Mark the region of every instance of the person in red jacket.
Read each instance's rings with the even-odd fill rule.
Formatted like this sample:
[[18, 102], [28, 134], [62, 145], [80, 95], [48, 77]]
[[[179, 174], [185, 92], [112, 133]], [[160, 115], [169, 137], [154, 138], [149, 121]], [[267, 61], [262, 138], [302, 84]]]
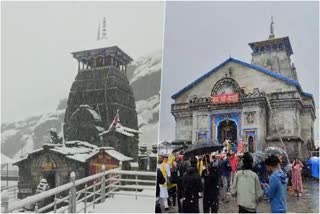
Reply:
[[231, 156], [229, 160], [231, 167], [231, 173], [230, 184], [230, 188], [233, 185], [236, 172], [237, 172], [238, 160], [238, 158], [234, 152], [232, 150], [231, 155]]

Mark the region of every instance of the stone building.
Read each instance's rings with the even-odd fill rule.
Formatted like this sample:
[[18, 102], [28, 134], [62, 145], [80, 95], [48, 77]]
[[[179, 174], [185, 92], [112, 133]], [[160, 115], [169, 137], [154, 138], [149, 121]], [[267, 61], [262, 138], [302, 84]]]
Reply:
[[[126, 75], [127, 66], [132, 60], [128, 55], [117, 46], [110, 46], [112, 47], [101, 48], [76, 52], [72, 53], [73, 57], [78, 61], [78, 73], [72, 85], [68, 99], [64, 122], [64, 132], [65, 140], [75, 140], [86, 141], [93, 144], [103, 146], [103, 142], [107, 142], [108, 140], [101, 141], [98, 134], [108, 129], [114, 118], [118, 109], [120, 113], [122, 125], [131, 129], [138, 130], [138, 125], [137, 114], [135, 108], [135, 100], [133, 92]], [[123, 154], [130, 153], [126, 150], [131, 150], [132, 157], [136, 158], [138, 154], [138, 138], [134, 138], [131, 142], [126, 144], [131, 147], [121, 151]], [[116, 136], [114, 140], [119, 140]], [[136, 148], [132, 150], [132, 145]]]
[[182, 140], [195, 142], [204, 139], [221, 143], [228, 138], [235, 144], [247, 142], [250, 152], [262, 150], [266, 147], [276, 145], [285, 148], [291, 158], [297, 156], [303, 158], [314, 145], [314, 132], [315, 106], [312, 94], [304, 92], [298, 80], [296, 69], [290, 58], [293, 53], [289, 37], [275, 38], [272, 23], [269, 39], [248, 44], [252, 50], [252, 59], [251, 64], [232, 58], [228, 59], [173, 95], [174, 103], [171, 107], [171, 112], [175, 119], [176, 125], [175, 134], [176, 140]]
[[[43, 148], [33, 151], [26, 156], [15, 163], [19, 168], [18, 198], [23, 198], [34, 194], [37, 186], [43, 177], [48, 181], [50, 188], [62, 185], [70, 181], [70, 172], [75, 172], [77, 179], [91, 175], [100, 172], [103, 164], [106, 166], [106, 170], [119, 167], [121, 162], [122, 169], [130, 170], [136, 162], [138, 158], [138, 148], [139, 136], [137, 116], [134, 95], [126, 75], [126, 71], [127, 65], [133, 60], [117, 46], [108, 46], [110, 47], [81, 51], [72, 53], [73, 57], [78, 61], [78, 72], [69, 94], [65, 115], [63, 129], [63, 139], [58, 137], [56, 131], [50, 134], [55, 134], [52, 139], [50, 144], [44, 144]], [[119, 115], [121, 115], [121, 124], [120, 122]]]
[[46, 179], [51, 189], [64, 184], [70, 182], [70, 173], [75, 171], [76, 179], [78, 179], [101, 172], [102, 165], [105, 165], [107, 170], [119, 167], [121, 162], [124, 169], [130, 169], [130, 162], [134, 159], [117, 152], [113, 147], [100, 147], [86, 142], [78, 141], [69, 141], [62, 144], [44, 144], [43, 147], [28, 154], [28, 155], [13, 164], [19, 167], [18, 196], [19, 199], [35, 194], [37, 186], [42, 178]]

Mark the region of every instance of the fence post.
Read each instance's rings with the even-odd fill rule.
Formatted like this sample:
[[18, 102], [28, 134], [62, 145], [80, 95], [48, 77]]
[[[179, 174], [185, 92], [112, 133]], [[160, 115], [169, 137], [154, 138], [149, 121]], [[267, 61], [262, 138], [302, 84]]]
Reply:
[[[120, 186], [125, 185], [125, 182], [120, 180], [124, 177], [120, 174], [119, 175], [119, 184]], [[122, 170], [123, 164], [121, 160], [119, 163], [119, 167], [120, 171], [123, 170], [123, 168]]]
[[35, 208], [35, 213], [39, 213], [38, 212], [39, 207], [37, 202], [36, 201]]
[[85, 195], [84, 208], [84, 213], [88, 212], [87, 211], [87, 184], [85, 184]]
[[9, 163], [7, 163], [7, 174], [6, 187], [8, 187], [9, 175], [9, 171], [8, 173], [9, 169], [8, 171], [9, 167]]
[[95, 201], [96, 187], [96, 182], [94, 179], [93, 190], [93, 209], [95, 209]]
[[73, 185], [72, 186], [70, 190], [71, 195], [70, 193], [71, 198], [70, 196], [70, 200], [71, 204], [70, 202], [69, 212], [74, 213], [76, 213], [76, 193], [75, 178], [75, 173], [73, 172], [71, 172], [70, 177], [70, 183], [71, 181]]
[[137, 192], [138, 184], [138, 180], [137, 182], [138, 177], [139, 176], [135, 175], [136, 183], [136, 188], [135, 193], [136, 199], [137, 201]]
[[4, 190], [1, 194], [1, 207], [4, 209], [1, 209], [1, 212], [4, 213], [8, 213], [9, 199], [9, 195], [8, 190]]
[[68, 212], [71, 213], [72, 213], [72, 202], [71, 189], [69, 192], [69, 203]]
[[101, 203], [105, 202], [105, 165], [102, 165], [102, 170], [103, 174], [101, 182]]
[[14, 199], [18, 198], [16, 196], [16, 187], [14, 187]]
[[56, 213], [57, 205], [57, 196], [55, 194], [54, 201], [54, 213]]

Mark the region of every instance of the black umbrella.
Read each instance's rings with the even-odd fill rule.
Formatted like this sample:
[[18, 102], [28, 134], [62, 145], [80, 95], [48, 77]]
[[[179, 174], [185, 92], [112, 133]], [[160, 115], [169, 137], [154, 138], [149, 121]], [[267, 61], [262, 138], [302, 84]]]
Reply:
[[189, 156], [194, 155], [192, 156], [199, 155], [200, 155], [217, 151], [222, 149], [225, 146], [218, 144], [214, 143], [210, 141], [201, 141], [192, 145], [186, 150], [184, 154], [185, 156]]
[[184, 150], [182, 149], [186, 149], [185, 148], [184, 146], [180, 146], [176, 148], [171, 152], [174, 153]]
[[254, 166], [260, 163], [265, 161], [266, 156], [264, 152], [258, 151], [254, 152], [256, 153], [252, 153], [253, 161], [253, 166]]

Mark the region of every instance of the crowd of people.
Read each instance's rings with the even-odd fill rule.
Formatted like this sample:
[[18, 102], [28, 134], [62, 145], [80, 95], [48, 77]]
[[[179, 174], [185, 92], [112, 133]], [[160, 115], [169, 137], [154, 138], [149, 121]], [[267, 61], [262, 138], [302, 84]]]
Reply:
[[303, 166], [302, 162], [296, 158], [293, 162], [291, 173], [286, 173], [281, 167], [281, 157], [274, 155], [269, 156], [264, 160], [254, 166], [252, 155], [248, 152], [238, 155], [231, 150], [224, 154], [218, 153], [204, 154], [199, 156], [185, 157], [180, 154], [176, 154], [164, 155], [159, 158], [157, 186], [157, 194], [156, 213], [163, 212], [168, 212], [170, 208], [177, 208], [179, 213], [217, 213], [219, 210], [219, 202], [228, 203], [232, 196], [236, 198], [239, 213], [255, 213], [259, 202], [264, 199], [270, 199], [270, 212], [283, 213], [288, 212], [286, 203], [288, 183], [292, 187], [297, 197], [300, 197], [302, 192], [302, 183], [301, 170]]

